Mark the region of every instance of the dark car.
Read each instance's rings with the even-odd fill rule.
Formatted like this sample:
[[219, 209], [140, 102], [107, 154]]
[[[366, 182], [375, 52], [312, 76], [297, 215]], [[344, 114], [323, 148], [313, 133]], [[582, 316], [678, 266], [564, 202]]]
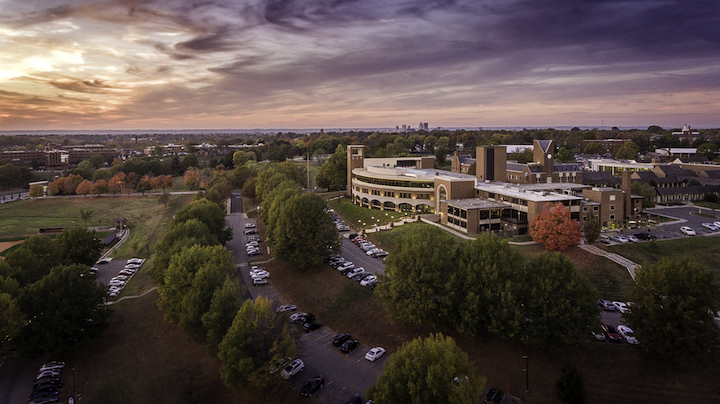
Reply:
[[310, 321], [312, 322], [307, 322], [303, 324], [303, 328], [305, 332], [310, 332], [320, 328], [324, 326], [319, 322], [315, 321]]
[[59, 397], [48, 397], [46, 398], [40, 398], [32, 399], [27, 402], [30, 404], [49, 404], [58, 403], [60, 402]]
[[610, 300], [600, 299], [597, 302], [598, 308], [608, 311], [615, 311], [615, 308]]
[[604, 322], [603, 321], [602, 326], [603, 331], [609, 341], [613, 342], [621, 342], [621, 337], [619, 333], [615, 327], [608, 323]]
[[373, 290], [371, 289], [374, 289], [377, 285], [377, 281], [374, 281], [369, 283], [366, 285], [369, 289]]
[[59, 394], [59, 390], [58, 392], [50, 393], [44, 392], [34, 393], [29, 396], [28, 400], [31, 401], [35, 401], [51, 399], [57, 398]]
[[349, 353], [353, 350], [359, 345], [359, 341], [357, 340], [351, 339], [346, 341], [345, 341], [340, 348], [341, 352]]
[[263, 255], [261, 251], [257, 250], [252, 250], [246, 253], [248, 254], [246, 255], [251, 256], [259, 256]]
[[319, 375], [309, 379], [303, 386], [300, 391], [300, 395], [307, 397], [311, 397], [312, 393], [324, 386], [324, 379]]
[[35, 388], [31, 394], [31, 395], [50, 394], [57, 395], [59, 392], [59, 387], [55, 386], [44, 386], [46, 387], [39, 388]]
[[362, 400], [358, 394], [354, 394], [350, 399], [347, 404], [362, 404]]
[[353, 279], [358, 282], [360, 282], [366, 278], [373, 275], [372, 273], [365, 272], [363, 273], [358, 274], [354, 276], [353, 275]]
[[502, 391], [496, 388], [492, 388], [487, 392], [482, 401], [486, 403], [492, 403], [497, 404], [501, 403], [504, 397]]
[[33, 389], [36, 390], [43, 390], [51, 388], [55, 388], [59, 389], [62, 385], [60, 381], [58, 380], [53, 380], [49, 381], [44, 381], [40, 383], [34, 383], [33, 385]]
[[657, 237], [652, 235], [649, 233], [639, 233], [635, 235], [635, 237], [641, 240], [653, 240], [657, 238]]
[[332, 341], [335, 346], [339, 346], [351, 338], [351, 334], [342, 332], [342, 333], [337, 334], [335, 337], [334, 336]]
[[60, 382], [60, 377], [58, 376], [47, 376], [42, 378], [34, 380], [33, 386], [36, 386], [48, 383], [49, 384], [56, 383], [54, 384], [59, 384]]

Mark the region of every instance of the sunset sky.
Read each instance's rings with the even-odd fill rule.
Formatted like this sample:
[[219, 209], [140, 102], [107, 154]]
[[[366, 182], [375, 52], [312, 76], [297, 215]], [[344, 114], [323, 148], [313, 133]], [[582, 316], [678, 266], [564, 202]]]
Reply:
[[431, 127], [556, 126], [607, 126], [720, 127], [720, 1], [656, 0], [633, 1], [585, 0], [215, 0], [0, 0], [0, 130], [83, 129], [359, 128], [429, 123]]

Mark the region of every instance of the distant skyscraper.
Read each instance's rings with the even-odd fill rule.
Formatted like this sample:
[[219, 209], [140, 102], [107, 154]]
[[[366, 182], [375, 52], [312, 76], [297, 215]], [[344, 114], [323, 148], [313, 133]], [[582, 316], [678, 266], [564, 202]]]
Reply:
[[407, 127], [407, 125], [402, 125], [402, 130], [405, 131], [406, 131]]
[[425, 122], [424, 125], [424, 130], [427, 130], [425, 131], [429, 130], [429, 123]]
[[424, 126], [423, 122], [420, 122], [418, 128], [420, 130], [421, 130], [425, 127]]

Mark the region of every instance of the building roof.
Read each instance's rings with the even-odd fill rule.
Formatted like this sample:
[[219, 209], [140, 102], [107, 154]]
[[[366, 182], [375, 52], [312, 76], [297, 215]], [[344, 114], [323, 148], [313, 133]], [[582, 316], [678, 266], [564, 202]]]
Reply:
[[512, 171], [521, 172], [527, 167], [527, 164], [525, 164], [514, 162], [507, 162], [506, 164], [506, 168], [508, 171]]
[[656, 188], [656, 192], [661, 196], [680, 195], [692, 194], [715, 193], [720, 192], [720, 185], [698, 185], [696, 186], [675, 187], [663, 188]]
[[466, 155], [457, 155], [458, 160], [460, 164], [466, 165], [470, 165], [474, 163], [475, 163], [476, 159], [472, 158], [472, 156], [468, 154]]
[[551, 144], [552, 144], [552, 140], [537, 140], [538, 143], [544, 153], [548, 152], [548, 149]]
[[[476, 190], [503, 195], [520, 199], [536, 202], [551, 202], [569, 200], [579, 200], [583, 198], [575, 196], [549, 191], [532, 191], [519, 186], [512, 186], [508, 183], [494, 182], [489, 183], [485, 182], [479, 182], [476, 186]], [[551, 184], [554, 185], [561, 185], [559, 184]]]
[[584, 171], [583, 174], [582, 183], [585, 185], [596, 185], [600, 184], [609, 185], [618, 185], [622, 182], [621, 178], [613, 175], [609, 172], [605, 171]]
[[508, 204], [492, 200], [476, 198], [472, 198], [470, 199], [458, 199], [446, 200], [447, 204], [451, 206], [460, 208], [465, 209], [490, 209], [511, 208], [512, 206]]
[[554, 172], [573, 172], [582, 171], [582, 170], [581, 166], [575, 163], [562, 163], [558, 164], [554, 164]]

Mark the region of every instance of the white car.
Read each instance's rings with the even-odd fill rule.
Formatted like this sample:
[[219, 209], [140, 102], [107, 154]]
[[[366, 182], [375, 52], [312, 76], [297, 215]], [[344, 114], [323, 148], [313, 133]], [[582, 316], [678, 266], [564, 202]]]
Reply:
[[374, 275], [370, 275], [361, 281], [360, 284], [362, 286], [366, 286], [372, 282], [373, 282], [377, 280], [377, 277]]
[[380, 250], [380, 251], [374, 254], [373, 253], [373, 257], [379, 258], [388, 256], [389, 254], [389, 253], [383, 250]]
[[136, 264], [141, 265], [144, 263], [144, 259], [134, 258], [132, 258], [127, 261], [128, 264]]
[[375, 347], [371, 349], [370, 349], [366, 355], [365, 354], [365, 359], [374, 362], [385, 354], [385, 349], [381, 347]]
[[713, 223], [702, 223], [702, 226], [709, 230], [714, 232], [719, 230], [718, 226], [717, 226]]
[[243, 226], [247, 229], [255, 228], [256, 226], [255, 224], [251, 223], [247, 223]]
[[257, 246], [260, 244], [256, 241], [248, 241], [250, 242], [246, 243], [246, 247], [251, 246]]
[[626, 303], [618, 301], [613, 301], [612, 304], [614, 306], [615, 310], [619, 312], [620, 313], [626, 313], [629, 309]]
[[620, 243], [627, 243], [631, 241], [626, 238], [626, 237], [618, 235], [617, 235], [609, 237], [611, 240]]
[[132, 269], [136, 270], [140, 268], [142, 266], [139, 264], [128, 264], [123, 268], [128, 269]]
[[129, 278], [125, 275], [119, 275], [114, 277], [110, 280], [118, 280], [127, 281], [128, 279]]
[[628, 235], [624, 237], [631, 242], [636, 243], [640, 241], [638, 238], [633, 235]]
[[119, 280], [112, 280], [108, 282], [108, 286], [114, 286], [123, 287], [126, 283], [126, 282]]
[[290, 364], [286, 365], [284, 369], [282, 370], [281, 374], [284, 379], [288, 379], [299, 372], [304, 371], [304, 362], [300, 359], [294, 359]]
[[255, 278], [253, 281], [253, 285], [256, 286], [268, 285], [268, 280], [265, 278]]
[[307, 314], [308, 313], [302, 312], [297, 312], [299, 313], [295, 313], [291, 314], [289, 318], [291, 322], [297, 322], [302, 320], [303, 319], [304, 319]]
[[618, 325], [617, 329], [621, 336], [626, 339], [626, 340], [629, 344], [636, 345], [638, 344], [638, 340], [634, 337], [634, 333], [633, 330], [628, 327], [624, 325]]
[[341, 265], [337, 268], [337, 270], [342, 272], [344, 270], [353, 268], [356, 266], [351, 262], [346, 262], [345, 264]]
[[253, 279], [263, 279], [268, 278], [270, 277], [270, 273], [266, 271], [261, 271], [263, 272], [253, 273], [255, 274], [250, 274], [250, 277]]
[[297, 306], [293, 305], [280, 305], [276, 310], [277, 313], [281, 313], [289, 311], [293, 311], [297, 309]]
[[357, 267], [359, 268], [355, 268], [349, 271], [346, 276], [349, 278], [351, 278], [361, 273], [364, 273], [365, 271], [363, 267]]
[[681, 232], [689, 236], [695, 236], [696, 234], [696, 232], [691, 228], [687, 226], [682, 226], [680, 229]]

